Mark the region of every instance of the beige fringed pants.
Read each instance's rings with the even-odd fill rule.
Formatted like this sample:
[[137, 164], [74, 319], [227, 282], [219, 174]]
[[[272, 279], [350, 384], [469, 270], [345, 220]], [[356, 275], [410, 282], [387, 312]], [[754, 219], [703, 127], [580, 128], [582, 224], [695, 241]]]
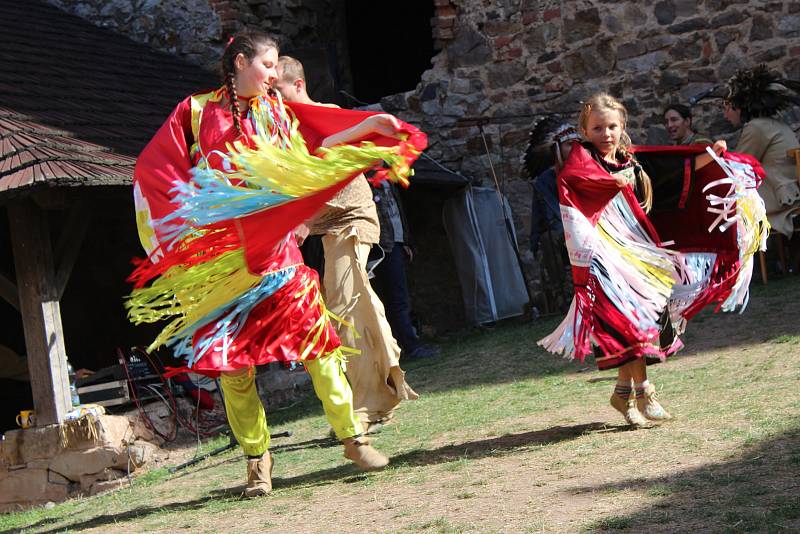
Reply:
[[346, 367], [346, 374], [353, 392], [353, 408], [362, 423], [374, 423], [391, 419], [394, 410], [402, 400], [412, 400], [419, 397], [405, 381], [404, 373], [399, 365], [400, 349], [392, 334], [390, 326], [385, 316], [384, 306], [372, 289], [367, 276], [366, 266], [370, 245], [358, 241], [357, 233], [353, 230], [336, 235], [326, 235], [322, 238], [325, 260], [325, 267], [322, 288], [324, 299], [329, 310], [353, 326], [359, 337], [346, 325], [339, 325], [337, 330], [343, 345], [359, 349], [362, 354], [349, 357]]

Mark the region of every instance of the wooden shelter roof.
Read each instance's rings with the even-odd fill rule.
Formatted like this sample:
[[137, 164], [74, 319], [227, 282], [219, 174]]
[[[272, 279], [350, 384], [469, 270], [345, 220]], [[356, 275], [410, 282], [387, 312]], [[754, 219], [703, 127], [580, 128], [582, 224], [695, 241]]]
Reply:
[[217, 77], [203, 69], [154, 50], [39, 1], [0, 0], [0, 108], [0, 201], [40, 186], [130, 185], [136, 156], [180, 99], [197, 90], [215, 85]]

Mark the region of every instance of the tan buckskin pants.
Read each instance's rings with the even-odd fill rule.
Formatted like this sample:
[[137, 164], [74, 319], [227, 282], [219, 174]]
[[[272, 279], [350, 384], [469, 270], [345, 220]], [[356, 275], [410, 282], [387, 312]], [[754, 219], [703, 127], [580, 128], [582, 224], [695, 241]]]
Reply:
[[322, 238], [325, 260], [325, 266], [322, 290], [325, 302], [328, 309], [353, 326], [360, 337], [355, 336], [352, 329], [346, 325], [339, 325], [337, 329], [343, 345], [361, 350], [361, 354], [349, 356], [346, 366], [346, 374], [353, 392], [353, 408], [362, 423], [374, 423], [391, 419], [395, 408], [403, 400], [413, 400], [419, 397], [406, 382], [404, 374], [399, 365], [400, 349], [392, 334], [390, 326], [385, 316], [384, 306], [372, 289], [367, 276], [366, 266], [370, 245], [360, 242], [354, 230], [336, 235], [326, 235]]

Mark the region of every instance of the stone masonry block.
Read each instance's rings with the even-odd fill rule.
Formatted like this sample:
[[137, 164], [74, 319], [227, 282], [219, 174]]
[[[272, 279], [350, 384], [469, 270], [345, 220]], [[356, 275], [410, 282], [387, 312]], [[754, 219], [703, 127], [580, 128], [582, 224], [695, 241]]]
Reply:
[[436, 6], [436, 13], [435, 11], [437, 17], [455, 17], [457, 14], [455, 7], [451, 5]]
[[12, 466], [21, 464], [22, 462], [19, 452], [18, 444], [20, 433], [20, 431], [9, 431], [4, 434], [2, 441], [0, 439], [0, 468], [6, 468]]
[[126, 416], [105, 415], [99, 416], [96, 423], [99, 439], [97, 445], [109, 447], [119, 447], [123, 444], [128, 443], [133, 441], [135, 437], [129, 420]]
[[68, 486], [73, 482], [54, 471], [48, 471], [48, 482], [52, 484], [56, 484], [61, 485]]
[[26, 464], [32, 460], [41, 459], [47, 459], [56, 456], [62, 449], [61, 442], [60, 429], [59, 425], [49, 425], [45, 426], [12, 431], [6, 434], [14, 432], [19, 432], [20, 434], [17, 438], [17, 445], [21, 461]]
[[79, 482], [82, 475], [98, 473], [109, 467], [117, 465], [123, 461], [127, 463], [126, 453], [115, 448], [96, 447], [88, 450], [65, 450], [55, 457], [50, 464], [50, 469], [75, 482]]
[[96, 495], [108, 491], [119, 489], [126, 486], [128, 483], [127, 479], [123, 478], [117, 480], [97, 482], [93, 484], [90, 490], [90, 495]]
[[145, 423], [141, 415], [138, 413], [128, 416], [131, 422], [132, 432], [135, 439], [140, 439], [159, 444], [163, 443], [163, 439], [156, 435]]
[[62, 484], [50, 484], [48, 476], [48, 471], [44, 469], [20, 469], [9, 472], [0, 479], [0, 503], [19, 503], [36, 502], [46, 500], [58, 501], [66, 499], [68, 491], [66, 486]]
[[26, 467], [30, 469], [48, 469], [50, 461], [50, 459], [37, 459], [31, 461], [26, 464]]
[[126, 473], [120, 470], [107, 468], [98, 473], [83, 475], [80, 478], [80, 486], [83, 491], [91, 494], [92, 487], [99, 482], [107, 482], [122, 479], [127, 477]]
[[[132, 471], [141, 467], [152, 459], [158, 448], [158, 447], [146, 441], [138, 440], [129, 446], [127, 455], [130, 459], [130, 470]], [[127, 458], [125, 458], [125, 464], [117, 464], [115, 467], [122, 469], [127, 469], [128, 465]]]

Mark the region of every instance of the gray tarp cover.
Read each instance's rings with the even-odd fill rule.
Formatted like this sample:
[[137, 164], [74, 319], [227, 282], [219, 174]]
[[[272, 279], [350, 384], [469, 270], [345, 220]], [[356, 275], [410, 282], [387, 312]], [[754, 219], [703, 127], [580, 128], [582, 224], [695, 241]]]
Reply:
[[[465, 317], [473, 324], [483, 324], [510, 317], [522, 315], [528, 300], [525, 284], [507, 227], [497, 192], [493, 189], [480, 187], [466, 187], [444, 203], [443, 220], [456, 264], [464, 300]], [[503, 205], [510, 220], [510, 208], [504, 198]], [[512, 222], [513, 240], [517, 241]]]

